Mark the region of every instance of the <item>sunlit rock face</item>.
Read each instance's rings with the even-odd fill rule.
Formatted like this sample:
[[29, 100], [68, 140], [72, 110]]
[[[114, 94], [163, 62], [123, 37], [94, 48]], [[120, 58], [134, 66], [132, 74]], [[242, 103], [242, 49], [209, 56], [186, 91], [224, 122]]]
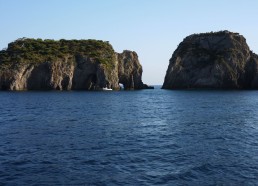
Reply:
[[56, 41], [52, 40], [30, 39], [23, 38], [9, 44], [7, 49], [0, 51], [0, 90], [101, 90], [104, 88], [115, 90], [120, 90], [119, 82], [124, 85], [124, 89], [129, 90], [148, 88], [148, 86], [142, 83], [142, 67], [138, 59], [136, 52], [128, 51], [128, 50], [121, 53], [116, 53], [108, 42], [93, 40], [64, 40]]

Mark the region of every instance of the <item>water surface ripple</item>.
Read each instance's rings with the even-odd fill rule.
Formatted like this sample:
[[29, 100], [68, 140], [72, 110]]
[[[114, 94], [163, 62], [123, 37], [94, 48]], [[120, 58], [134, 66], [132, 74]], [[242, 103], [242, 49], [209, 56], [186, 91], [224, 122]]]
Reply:
[[157, 89], [153, 90], [112, 92], [0, 92], [0, 185], [254, 185], [258, 183], [258, 91], [171, 91]]

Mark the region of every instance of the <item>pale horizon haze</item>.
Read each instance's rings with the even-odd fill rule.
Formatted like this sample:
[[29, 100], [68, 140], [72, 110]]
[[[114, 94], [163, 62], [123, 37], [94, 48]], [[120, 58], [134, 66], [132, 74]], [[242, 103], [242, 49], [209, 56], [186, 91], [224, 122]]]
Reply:
[[152, 85], [159, 85], [163, 84], [164, 77], [172, 54], [178, 45], [186, 36], [197, 33], [226, 30], [239, 33], [245, 37], [250, 48], [254, 52], [258, 55], [258, 40], [257, 36], [258, 32], [258, 15], [257, 11], [258, 7], [258, 1], [254, 0], [219, 0], [215, 1], [199, 0], [194, 1], [186, 0], [132, 0], [128, 1], [122, 0], [42, 0], [42, 1], [28, 0], [0, 0], [0, 15], [1, 19], [0, 40], [0, 49], [6, 48], [9, 43], [23, 37], [32, 38], [53, 39], [57, 40], [62, 39], [93, 39], [109, 41], [117, 53], [126, 50], [136, 51], [143, 68], [143, 82]]

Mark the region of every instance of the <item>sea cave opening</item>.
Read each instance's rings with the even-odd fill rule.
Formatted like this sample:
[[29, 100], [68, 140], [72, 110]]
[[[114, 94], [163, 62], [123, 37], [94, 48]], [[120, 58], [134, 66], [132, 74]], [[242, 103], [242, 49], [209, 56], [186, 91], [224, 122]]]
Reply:
[[90, 90], [95, 90], [96, 89], [97, 79], [97, 75], [96, 74], [92, 74], [90, 75], [89, 75], [87, 79], [87, 84], [86, 82], [87, 86], [87, 89]]
[[125, 90], [124, 85], [125, 84], [119, 83], [120, 90]]
[[1, 88], [1, 90], [8, 90], [9, 89], [8, 86], [4, 85], [2, 85]]

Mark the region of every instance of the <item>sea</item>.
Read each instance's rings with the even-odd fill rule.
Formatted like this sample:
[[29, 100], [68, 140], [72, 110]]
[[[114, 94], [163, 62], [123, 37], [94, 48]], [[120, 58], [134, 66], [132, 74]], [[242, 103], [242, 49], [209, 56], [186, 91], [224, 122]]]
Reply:
[[258, 91], [225, 91], [203, 90], [163, 90], [156, 86], [154, 90], [89, 92], [85, 91], [42, 91], [0, 92], [0, 185], [84, 185], [103, 186], [128, 185], [132, 186], [145, 185], [258, 185]]

